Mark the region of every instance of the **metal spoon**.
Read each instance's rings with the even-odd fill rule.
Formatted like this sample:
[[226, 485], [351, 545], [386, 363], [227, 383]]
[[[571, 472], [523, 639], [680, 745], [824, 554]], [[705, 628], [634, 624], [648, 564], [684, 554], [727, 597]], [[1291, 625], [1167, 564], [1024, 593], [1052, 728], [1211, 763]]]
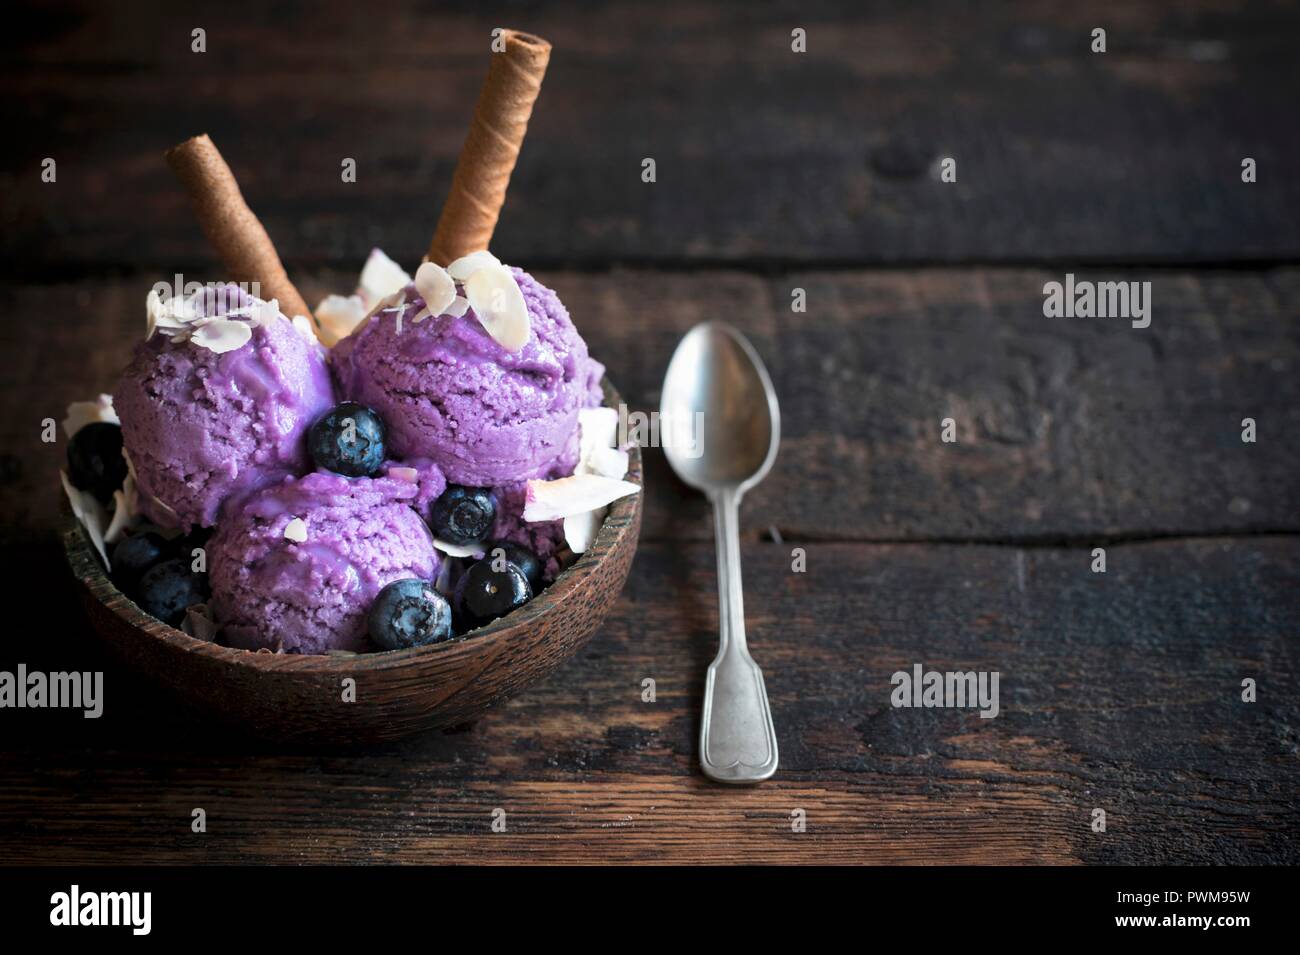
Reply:
[[660, 408], [660, 434], [666, 457], [679, 478], [711, 499], [715, 517], [721, 628], [719, 652], [708, 669], [700, 741], [701, 769], [713, 780], [729, 783], [757, 782], [769, 778], [777, 769], [778, 749], [762, 673], [748, 652], [745, 633], [739, 543], [739, 503], [744, 493], [759, 483], [772, 467], [779, 444], [779, 408], [771, 380], [754, 348], [740, 332], [721, 322], [706, 322], [692, 328], [678, 345], [666, 372]]

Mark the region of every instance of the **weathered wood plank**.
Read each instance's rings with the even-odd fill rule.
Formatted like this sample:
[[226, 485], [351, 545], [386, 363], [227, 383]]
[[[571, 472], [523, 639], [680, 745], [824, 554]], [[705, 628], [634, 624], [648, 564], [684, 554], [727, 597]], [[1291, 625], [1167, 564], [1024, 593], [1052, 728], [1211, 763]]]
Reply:
[[[810, 545], [807, 573], [792, 574], [788, 549], [768, 542], [744, 546], [751, 649], [764, 668], [781, 744], [782, 769], [769, 785], [741, 790], [709, 786], [695, 772], [698, 703], [716, 629], [712, 552], [704, 543], [645, 543], [623, 598], [599, 637], [555, 676], [466, 729], [357, 753], [272, 749], [203, 725], [109, 664], [104, 717], [91, 721], [67, 712], [8, 711], [0, 767], [0, 860], [7, 862], [282, 861], [493, 862], [1217, 862], [1300, 862], [1296, 724], [1300, 726], [1300, 604], [1294, 599], [1300, 537], [1168, 541], [1112, 547], [1106, 575], [1093, 575], [1083, 549], [836, 544]], [[939, 670], [990, 669], [1000, 672], [1000, 715], [982, 720], [972, 710], [891, 708], [889, 675], [918, 663]], [[50, 606], [47, 639], [0, 649], [0, 661], [50, 669], [99, 665], [69, 602]], [[3, 548], [6, 574], [29, 592], [49, 585], [56, 554]], [[207, 810], [208, 834], [190, 834], [190, 812]], [[1258, 680], [1259, 703], [1240, 702], [1240, 682]], [[492, 809], [507, 811], [507, 833], [490, 832]], [[1107, 833], [1090, 831], [1092, 809], [1106, 809]], [[807, 833], [791, 832], [793, 809], [807, 811]], [[641, 702], [645, 678], [656, 680], [656, 702]]]
[[[694, 261], [869, 262], [1279, 260], [1300, 256], [1300, 182], [1286, 170], [1300, 147], [1300, 127], [1289, 121], [1298, 86], [1292, 43], [1300, 18], [1297, 6], [1210, 2], [1087, 5], [1038, 0], [987, 6], [802, 3], [786, 7], [676, 2], [643, 7], [562, 3], [512, 14], [514, 24], [550, 37], [557, 48], [498, 234], [498, 252], [533, 264]], [[166, 2], [113, 7], [81, 2], [35, 13], [10, 39], [0, 85], [0, 123], [21, 133], [0, 160], [4, 181], [0, 251], [13, 274], [56, 273], [72, 264], [117, 268], [205, 262], [209, 253], [161, 159], [161, 150], [204, 129], [221, 145], [290, 266], [351, 263], [376, 242], [409, 259], [427, 247], [484, 69], [493, 12], [433, 12], [412, 1], [388, 5], [384, 16], [357, 4], [286, 2], [252, 11], [217, 5], [198, 14]], [[946, 155], [958, 159], [958, 182], [939, 183], [933, 165]], [[1246, 155], [1258, 161], [1258, 183], [1242, 184], [1239, 165]], [[1090, 30], [1106, 26], [1109, 53], [1090, 53]], [[57, 185], [39, 181], [44, 157], [59, 161]], [[341, 183], [342, 158], [358, 160], [358, 182]], [[807, 29], [808, 52], [791, 53], [790, 31]], [[191, 53], [190, 30], [206, 29], [208, 52]], [[657, 183], [640, 181], [645, 157], [657, 162]]]
[[[1145, 330], [1116, 319], [1047, 319], [1042, 314], [1042, 283], [1063, 274], [1024, 270], [948, 270], [796, 273], [765, 278], [747, 273], [619, 270], [604, 274], [538, 273], [558, 290], [633, 410], [655, 410], [664, 369], [676, 341], [694, 322], [721, 317], [749, 332], [770, 367], [782, 404], [783, 442], [774, 472], [746, 501], [743, 527], [751, 539], [774, 527], [791, 540], [1076, 540], [1189, 533], [1300, 531], [1300, 445], [1300, 328], [1295, 319], [1300, 270], [1193, 273], [1178, 271], [1085, 273], [1091, 278], [1153, 280], [1153, 321]], [[17, 529], [52, 528], [60, 501], [53, 475], [64, 449], [38, 442], [40, 419], [61, 418], [67, 402], [110, 389], [143, 325], [143, 300], [153, 277], [15, 288], [2, 299], [11, 320], [0, 325], [10, 373], [0, 384], [0, 399], [15, 412], [0, 419], [0, 440], [8, 456], [0, 494], [5, 523]], [[643, 531], [645, 538], [710, 538], [712, 521], [704, 502], [677, 483], [656, 450], [646, 456], [649, 496]], [[354, 272], [309, 275], [302, 284], [309, 301], [355, 282]], [[792, 314], [790, 289], [807, 289], [808, 312]], [[1257, 443], [1241, 442], [1241, 420], [1256, 418]], [[944, 417], [955, 418], [957, 442], [940, 441]]]

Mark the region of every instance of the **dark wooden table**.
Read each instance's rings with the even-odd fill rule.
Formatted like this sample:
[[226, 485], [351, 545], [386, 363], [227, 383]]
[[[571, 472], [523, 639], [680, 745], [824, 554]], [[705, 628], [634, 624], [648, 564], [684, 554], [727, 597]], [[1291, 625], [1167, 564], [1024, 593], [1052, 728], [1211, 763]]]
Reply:
[[[41, 4], [13, 20], [0, 79], [3, 277], [0, 556], [10, 611], [0, 668], [107, 670], [105, 716], [0, 709], [0, 862], [576, 862], [1199, 863], [1300, 861], [1300, 308], [1296, 4], [875, 4], [792, 4], [789, 10], [667, 0], [641, 9], [548, 3], [494, 24], [474, 5], [279, 3], [260, 13], [171, 5]], [[308, 299], [349, 286], [372, 244], [414, 264], [429, 239], [498, 24], [530, 29], [554, 41], [555, 55], [494, 246], [556, 288], [634, 409], [653, 409], [670, 349], [693, 322], [722, 317], [749, 332], [768, 363], [782, 401], [784, 444], [773, 475], [745, 502], [743, 547], [752, 651], [764, 667], [782, 749], [779, 775], [758, 789], [717, 788], [696, 771], [699, 701], [718, 626], [710, 516], [651, 452], [642, 543], [627, 591], [598, 638], [553, 678], [464, 729], [368, 751], [324, 753], [263, 743], [203, 722], [101, 655], [74, 604], [59, 550], [61, 446], [40, 443], [40, 421], [109, 386], [143, 327], [144, 294], [159, 277], [211, 274], [212, 258], [159, 154], [203, 129], [222, 147]], [[1001, 713], [890, 707], [890, 674], [913, 665], [1001, 673]], [[1043, 284], [1065, 277], [1152, 282], [1153, 323], [1043, 317]], [[939, 182], [936, 161], [957, 158], [958, 182]], [[1107, 28], [1108, 53], [1089, 52], [1095, 26]], [[1241, 182], [1242, 157], [1258, 161], [1258, 182]], [[341, 183], [342, 158], [357, 159], [357, 183]], [[807, 54], [790, 51], [793, 28], [807, 30]], [[57, 182], [40, 182], [43, 158], [57, 159]], [[207, 811], [207, 834], [191, 833], [192, 809]], [[190, 52], [193, 28], [206, 29], [207, 53]], [[1106, 548], [1107, 573], [1090, 571], [1093, 548]], [[642, 158], [656, 159], [657, 182], [641, 182]], [[807, 313], [791, 312], [792, 289], [806, 289]], [[490, 831], [493, 809], [507, 810], [507, 833]], [[1257, 442], [1240, 440], [1244, 417], [1256, 419]], [[807, 572], [791, 572], [794, 547], [806, 550]], [[1245, 678], [1258, 681], [1258, 701], [1241, 701]], [[957, 441], [939, 440], [944, 417], [954, 418]]]

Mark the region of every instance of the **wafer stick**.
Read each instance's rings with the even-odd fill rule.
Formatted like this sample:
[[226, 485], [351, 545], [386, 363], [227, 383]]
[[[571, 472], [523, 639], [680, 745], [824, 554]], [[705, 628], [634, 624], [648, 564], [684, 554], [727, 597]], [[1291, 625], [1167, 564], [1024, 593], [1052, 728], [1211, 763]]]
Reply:
[[503, 30], [504, 50], [492, 54], [488, 71], [455, 171], [452, 185], [426, 258], [443, 266], [470, 252], [487, 249], [503, 204], [509, 182], [549, 60], [551, 45], [539, 37], [512, 30]]
[[166, 152], [167, 162], [188, 193], [201, 227], [235, 282], [257, 282], [261, 298], [278, 300], [280, 311], [290, 317], [302, 315], [311, 319], [312, 313], [288, 276], [265, 229], [245, 201], [232, 172], [209, 137], [203, 133], [176, 146]]

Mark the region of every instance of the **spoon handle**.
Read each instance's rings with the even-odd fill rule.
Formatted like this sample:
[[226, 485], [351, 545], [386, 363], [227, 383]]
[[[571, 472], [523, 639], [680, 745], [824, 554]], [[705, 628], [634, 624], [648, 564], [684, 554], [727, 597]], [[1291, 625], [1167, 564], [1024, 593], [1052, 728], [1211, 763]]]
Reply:
[[731, 488], [713, 494], [720, 603], [720, 645], [718, 655], [708, 668], [703, 710], [700, 748], [703, 773], [715, 781], [730, 783], [757, 782], [771, 777], [778, 765], [777, 742], [761, 670], [748, 653], [745, 632], [739, 539], [739, 493]]

